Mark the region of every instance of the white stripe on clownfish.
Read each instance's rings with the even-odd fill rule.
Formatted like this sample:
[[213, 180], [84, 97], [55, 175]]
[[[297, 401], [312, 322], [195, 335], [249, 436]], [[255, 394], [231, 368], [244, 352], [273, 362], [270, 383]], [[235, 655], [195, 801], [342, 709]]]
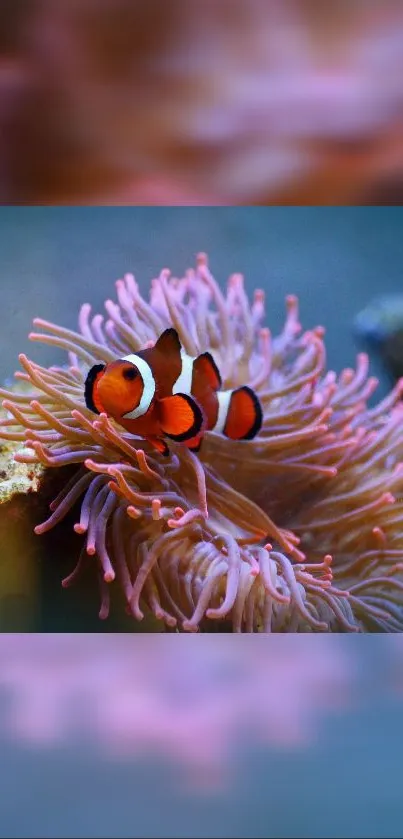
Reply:
[[187, 354], [182, 348], [181, 353], [182, 369], [173, 387], [172, 394], [182, 393], [191, 394], [193, 370], [193, 365], [196, 358]]
[[[182, 369], [180, 374], [173, 387], [173, 394], [179, 393], [184, 393], [191, 394], [193, 371], [193, 365], [197, 358], [189, 355], [182, 349], [181, 351]], [[223, 433], [227, 419], [232, 394], [234, 390], [221, 391], [217, 392], [218, 406], [218, 413], [216, 422], [214, 426], [211, 430], [216, 433]]]
[[143, 391], [138, 406], [129, 412], [123, 415], [125, 419], [136, 419], [147, 412], [155, 395], [156, 387], [154, 375], [150, 366], [144, 359], [135, 354], [131, 354], [121, 359], [136, 366], [143, 380]]
[[223, 433], [227, 418], [232, 394], [234, 390], [218, 391], [217, 393], [218, 405], [218, 414], [216, 422], [214, 426], [211, 430], [216, 433]]

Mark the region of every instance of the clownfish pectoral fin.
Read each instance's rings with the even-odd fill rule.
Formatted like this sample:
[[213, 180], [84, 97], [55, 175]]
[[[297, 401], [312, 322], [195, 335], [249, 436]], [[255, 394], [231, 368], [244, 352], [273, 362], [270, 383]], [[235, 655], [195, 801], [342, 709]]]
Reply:
[[165, 441], [155, 436], [151, 436], [146, 438], [157, 452], [166, 457], [169, 456], [169, 450], [168, 446]]
[[227, 417], [223, 431], [224, 435], [232, 439], [239, 440], [243, 439], [245, 440], [254, 438], [258, 433], [261, 427], [263, 417], [261, 404], [258, 398], [252, 389], [246, 385], [233, 390], [230, 398]]
[[173, 328], [168, 328], [161, 334], [153, 348], [162, 353], [166, 356], [169, 356], [172, 352], [176, 353], [180, 353], [182, 348], [180, 340], [177, 331]]
[[214, 391], [218, 391], [222, 386], [222, 382], [220, 373], [212, 355], [208, 352], [204, 352], [195, 359], [193, 363], [193, 368], [195, 372], [204, 376], [208, 381], [211, 387]]
[[97, 384], [105, 369], [106, 365], [104, 364], [97, 364], [90, 369], [85, 380], [84, 392], [86, 407], [90, 410], [98, 414], [102, 412], [102, 406], [97, 398], [96, 390], [97, 388]]
[[205, 425], [205, 416], [202, 409], [193, 397], [180, 393], [158, 400], [159, 419], [162, 431], [165, 435], [178, 442], [183, 442], [197, 435]]

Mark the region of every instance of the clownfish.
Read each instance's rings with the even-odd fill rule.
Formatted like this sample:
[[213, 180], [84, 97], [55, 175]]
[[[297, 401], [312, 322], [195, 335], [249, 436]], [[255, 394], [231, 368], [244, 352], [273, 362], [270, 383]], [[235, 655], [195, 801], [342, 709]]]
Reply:
[[204, 431], [206, 422], [204, 413], [200, 405], [187, 393], [177, 392], [173, 393], [173, 387], [180, 374], [181, 366], [181, 345], [175, 329], [166, 329], [153, 347], [134, 353], [107, 364], [96, 364], [90, 370], [85, 381], [85, 401], [88, 408], [97, 413], [105, 413], [114, 419], [125, 429], [148, 440], [163, 455], [169, 455], [168, 446], [162, 438], [167, 437], [179, 442], [183, 442]]
[[262, 422], [262, 410], [259, 400], [251, 388], [244, 386], [231, 390], [221, 391], [221, 377], [212, 355], [206, 352], [194, 358], [184, 353], [176, 329], [170, 328], [164, 331], [153, 347], [126, 356], [111, 363], [94, 365], [90, 370], [85, 381], [85, 401], [88, 408], [97, 413], [105, 413], [130, 432], [145, 438], [163, 455], [170, 454], [164, 436], [184, 444], [193, 451], [198, 451], [206, 430], [220, 432], [232, 439], [251, 439], [259, 432]]

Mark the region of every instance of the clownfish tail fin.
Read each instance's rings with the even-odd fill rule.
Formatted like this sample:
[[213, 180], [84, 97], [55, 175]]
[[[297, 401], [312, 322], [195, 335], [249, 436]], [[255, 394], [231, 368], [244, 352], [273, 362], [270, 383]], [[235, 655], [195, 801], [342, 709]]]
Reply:
[[224, 435], [231, 439], [238, 440], [249, 440], [254, 438], [258, 433], [262, 425], [263, 415], [261, 404], [256, 394], [249, 386], [245, 385], [233, 390], [229, 392], [222, 392], [218, 394], [220, 406], [220, 400], [227, 405], [227, 411], [223, 427], [216, 430], [221, 430]]
[[204, 411], [196, 400], [187, 394], [179, 393], [174, 395], [158, 400], [159, 417], [162, 431], [165, 435], [178, 442], [184, 442], [199, 434], [204, 429], [206, 421]]
[[97, 414], [101, 413], [102, 407], [99, 403], [97, 405], [96, 390], [97, 381], [104, 371], [106, 366], [105, 364], [95, 364], [89, 371], [86, 378], [84, 389], [85, 403], [87, 408]]

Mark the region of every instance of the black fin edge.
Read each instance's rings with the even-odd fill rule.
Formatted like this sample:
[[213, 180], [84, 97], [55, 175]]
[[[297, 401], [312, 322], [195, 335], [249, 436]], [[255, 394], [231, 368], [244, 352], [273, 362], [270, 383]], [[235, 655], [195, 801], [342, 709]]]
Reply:
[[261, 428], [263, 420], [263, 413], [261, 404], [255, 392], [248, 386], [244, 385], [234, 390], [234, 393], [241, 391], [247, 392], [252, 399], [255, 407], [256, 414], [255, 421], [250, 430], [244, 436], [236, 439], [245, 440], [251, 440], [257, 435]]
[[196, 436], [200, 431], [203, 425], [205, 417], [204, 418], [204, 413], [198, 402], [192, 397], [184, 393], [178, 393], [174, 395], [179, 396], [186, 400], [193, 410], [194, 414], [194, 422], [189, 430], [178, 435], [174, 435], [164, 432], [164, 435], [177, 442], [183, 442]]
[[214, 359], [212, 355], [209, 351], [207, 351], [202, 353], [196, 358], [196, 362], [201, 357], [207, 358], [210, 363], [212, 366], [217, 377], [219, 384], [216, 390], [220, 390], [222, 387], [222, 380], [220, 372]]
[[103, 364], [97, 364], [92, 367], [89, 371], [86, 378], [85, 383], [84, 391], [85, 401], [87, 408], [97, 414], [100, 413], [96, 407], [93, 400], [93, 388], [95, 380], [99, 373], [103, 371], [107, 365]]

